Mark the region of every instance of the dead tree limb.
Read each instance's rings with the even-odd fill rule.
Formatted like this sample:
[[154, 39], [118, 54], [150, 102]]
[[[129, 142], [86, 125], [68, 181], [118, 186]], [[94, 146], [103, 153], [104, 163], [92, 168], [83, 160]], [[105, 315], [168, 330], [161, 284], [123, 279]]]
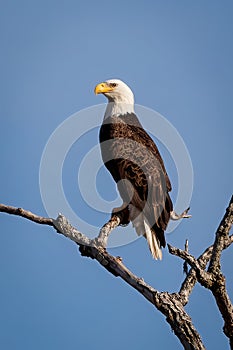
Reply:
[[[106, 251], [105, 246], [110, 232], [121, 223], [121, 217], [115, 214], [112, 217], [101, 229], [98, 237], [92, 240], [72, 226], [64, 216], [60, 214], [57, 219], [45, 218], [34, 214], [21, 208], [17, 208], [0, 204], [0, 212], [16, 215], [20, 216], [37, 223], [53, 226], [57, 232], [69, 238], [78, 244], [80, 248], [81, 255], [89, 257], [96, 260], [106, 269], [115, 276], [118, 276], [144, 296], [150, 302], [165, 316], [167, 321], [185, 349], [194, 350], [201, 350], [205, 349], [200, 336], [194, 326], [190, 317], [183, 308], [187, 303], [191, 292], [194, 286], [197, 281], [205, 283], [205, 279], [213, 273], [205, 270], [207, 264], [213, 256], [214, 246], [209, 247], [197, 260], [187, 252], [169, 246], [170, 252], [181, 257], [192, 267], [185, 279], [179, 292], [177, 293], [160, 292], [149, 285], [142, 279], [133, 274], [123, 263], [121, 258], [113, 257]], [[228, 235], [232, 224], [231, 217], [232, 213], [229, 205], [226, 215], [224, 223], [219, 226], [225, 227], [223, 240], [218, 237], [221, 242], [221, 251], [227, 248], [233, 241], [233, 237]], [[231, 336], [232, 324], [225, 322], [224, 331], [227, 336]], [[224, 301], [224, 307], [218, 304], [221, 312], [225, 312], [225, 307], [229, 301], [228, 299]], [[224, 283], [221, 288], [226, 292]]]
[[[183, 297], [183, 303], [187, 303], [188, 297], [191, 292], [193, 287], [197, 281], [203, 286], [211, 291], [224, 321], [223, 331], [229, 339], [231, 349], [233, 349], [233, 306], [227, 292], [225, 276], [222, 274], [220, 260], [222, 252], [225, 249], [233, 242], [233, 235], [230, 235], [230, 230], [233, 223], [233, 196], [232, 196], [223, 218], [216, 232], [214, 244], [210, 247], [197, 259], [196, 259], [185, 251], [169, 246], [168, 247], [170, 253], [179, 257], [186, 261], [192, 268], [183, 283], [179, 294]], [[209, 265], [207, 271], [205, 269], [209, 261]]]
[[119, 276], [127, 283], [135, 289], [141, 294], [161, 312], [166, 318], [172, 329], [183, 345], [184, 349], [193, 350], [203, 350], [205, 349], [200, 336], [194, 326], [190, 317], [185, 311], [179, 295], [177, 293], [159, 292], [143, 280], [132, 273], [123, 263], [121, 259], [110, 255], [100, 243], [105, 242], [111, 231], [121, 223], [121, 216], [113, 215], [109, 222], [104, 225], [100, 232], [98, 237], [92, 240], [72, 226], [64, 216], [60, 214], [57, 219], [53, 219], [41, 217], [23, 209], [0, 204], [0, 212], [21, 216], [29, 220], [42, 224], [46, 224], [55, 228], [57, 232], [69, 238], [78, 244], [82, 256], [86, 256], [96, 260], [106, 269], [115, 276]]
[[32, 213], [32, 212], [29, 211], [22, 208], [19, 208], [3, 204], [0, 204], [0, 212], [4, 212], [10, 214], [23, 217], [31, 221], [35, 222], [39, 224], [49, 225], [50, 226], [54, 226], [53, 221], [53, 219], [49, 218], [42, 217]]

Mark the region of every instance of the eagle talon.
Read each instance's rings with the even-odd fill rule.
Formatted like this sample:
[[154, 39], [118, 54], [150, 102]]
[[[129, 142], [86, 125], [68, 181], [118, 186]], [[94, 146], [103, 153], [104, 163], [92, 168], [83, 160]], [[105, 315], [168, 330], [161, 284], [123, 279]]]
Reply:
[[170, 214], [170, 219], [176, 221], [174, 220], [179, 220], [183, 218], [189, 218], [193, 216], [189, 214], [188, 213], [189, 209], [190, 211], [190, 207], [188, 207], [188, 208], [181, 213], [182, 214], [178, 214], [174, 211], [171, 211]]
[[113, 208], [111, 217], [112, 216], [116, 215], [120, 218], [121, 222], [120, 225], [125, 226], [127, 226], [128, 225], [130, 221], [129, 216], [129, 208], [127, 204], [123, 203], [121, 207]]

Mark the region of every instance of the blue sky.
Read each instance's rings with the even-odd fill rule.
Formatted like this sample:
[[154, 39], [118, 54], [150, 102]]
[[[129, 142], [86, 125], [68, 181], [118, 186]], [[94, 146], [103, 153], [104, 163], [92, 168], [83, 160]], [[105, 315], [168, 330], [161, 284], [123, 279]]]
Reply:
[[[185, 142], [193, 164], [194, 184], [191, 205], [192, 219], [181, 223], [166, 239], [171, 244], [182, 248], [188, 237], [191, 254], [198, 255], [213, 241], [215, 232], [232, 192], [232, 130], [233, 68], [232, 24], [233, 6], [232, 1], [170, 1], [119, 2], [40, 1], [9, 1], [1, 4], [0, 18], [1, 54], [0, 108], [1, 114], [1, 203], [23, 207], [41, 215], [47, 216], [41, 199], [39, 183], [39, 168], [43, 150], [51, 134], [65, 120], [74, 113], [105, 101], [104, 97], [93, 95], [94, 84], [112, 77], [121, 78], [133, 88], [136, 103], [157, 111], [175, 126]], [[0, 269], [1, 277], [0, 300], [0, 347], [6, 349], [106, 349], [133, 348], [137, 350], [151, 347], [181, 349], [181, 345], [172, 333], [163, 316], [135, 291], [105, 271], [93, 261], [80, 257], [74, 244], [51, 230], [21, 219], [1, 214]], [[145, 240], [139, 239], [133, 243], [110, 250], [111, 254], [122, 256], [126, 266], [160, 291], [177, 291], [183, 278], [181, 261], [165, 252], [163, 262], [156, 262], [151, 259]], [[227, 341], [221, 331], [223, 324], [210, 293], [196, 285], [187, 308], [208, 349], [227, 348]], [[99, 130], [95, 129], [83, 138], [80, 145], [74, 144], [64, 164], [64, 190], [73, 208], [98, 228], [107, 220], [108, 215], [100, 214], [85, 206], [77, 188], [78, 163], [84, 149], [90, 149], [97, 141]], [[106, 171], [96, 180], [101, 194], [111, 200], [116, 197], [115, 187]], [[231, 265], [232, 259], [232, 247], [223, 256], [222, 267], [228, 279], [228, 291], [233, 298]], [[160, 146], [174, 189], [175, 198], [177, 178], [172, 160], [165, 148]], [[123, 235], [127, 228], [121, 228], [118, 235]], [[99, 124], [103, 120], [99, 114]]]

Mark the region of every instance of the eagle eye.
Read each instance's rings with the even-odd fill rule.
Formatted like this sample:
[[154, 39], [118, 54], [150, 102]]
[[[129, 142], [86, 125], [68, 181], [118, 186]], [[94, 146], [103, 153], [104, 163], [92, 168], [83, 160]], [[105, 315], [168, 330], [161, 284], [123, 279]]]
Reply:
[[118, 85], [115, 83], [111, 83], [110, 86], [114, 88]]

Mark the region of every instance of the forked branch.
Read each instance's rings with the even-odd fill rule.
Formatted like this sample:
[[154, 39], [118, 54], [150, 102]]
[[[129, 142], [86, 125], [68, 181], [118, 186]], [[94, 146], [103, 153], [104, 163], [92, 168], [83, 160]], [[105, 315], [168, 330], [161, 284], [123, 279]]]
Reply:
[[185, 349], [194, 350], [203, 350], [205, 349], [200, 336], [194, 326], [190, 317], [184, 309], [179, 295], [175, 293], [161, 292], [158, 291], [148, 284], [142, 279], [133, 274], [123, 263], [121, 258], [111, 256], [101, 244], [105, 243], [111, 231], [121, 223], [121, 217], [114, 214], [107, 224], [106, 223], [100, 231], [98, 237], [92, 240], [72, 226], [64, 216], [60, 214], [57, 219], [49, 219], [41, 217], [30, 212], [20, 208], [16, 208], [0, 204], [0, 211], [7, 213], [21, 216], [36, 223], [47, 224], [54, 227], [58, 233], [62, 234], [77, 243], [80, 247], [81, 254], [96, 260], [106, 269], [112, 274], [121, 278], [140, 293], [162, 313], [178, 338], [183, 345]]
[[[183, 301], [184, 306], [187, 302], [190, 294], [197, 280], [203, 286], [211, 291], [224, 321], [224, 325], [223, 330], [225, 334], [229, 339], [231, 348], [233, 349], [233, 306], [226, 289], [226, 282], [225, 277], [221, 271], [221, 267], [220, 260], [222, 251], [231, 245], [233, 241], [233, 235], [230, 235], [230, 231], [233, 223], [233, 196], [232, 196], [223, 218], [216, 232], [214, 244], [210, 247], [197, 259], [196, 259], [185, 251], [169, 246], [170, 253], [179, 257], [186, 261], [192, 268], [183, 283], [179, 293]], [[210, 262], [207, 271], [205, 270], [209, 260]]]
[[[232, 224], [233, 214], [232, 199], [230, 204], [216, 234], [216, 239], [214, 245], [210, 247], [197, 259], [190, 255], [188, 252], [169, 246], [170, 253], [179, 256], [187, 262], [192, 268], [188, 273], [178, 293], [159, 292], [143, 280], [132, 273], [123, 263], [121, 258], [112, 256], [106, 251], [105, 246], [110, 232], [121, 223], [121, 217], [116, 214], [102, 227], [98, 236], [92, 240], [72, 226], [64, 216], [60, 214], [57, 219], [45, 218], [34, 214], [29, 211], [22, 209], [0, 204], [0, 212], [16, 215], [20, 216], [37, 223], [52, 226], [60, 233], [77, 243], [80, 247], [80, 251], [83, 256], [87, 256], [98, 261], [102, 266], [115, 276], [119, 276], [127, 283], [139, 292], [161, 312], [165, 315], [167, 321], [185, 348], [190, 350], [205, 349], [200, 336], [193, 325], [191, 318], [183, 308], [187, 303], [191, 292], [197, 280], [203, 285], [208, 288], [208, 282], [216, 299], [219, 309], [222, 314], [227, 314], [225, 321], [224, 332], [232, 342], [232, 319], [231, 310], [232, 306], [225, 287], [225, 280], [219, 268], [220, 264], [220, 257], [222, 250], [227, 248], [233, 241], [233, 235], [229, 237], [229, 232]], [[215, 266], [206, 271], [206, 264], [211, 261], [210, 266]], [[220, 249], [220, 254], [213, 255], [216, 249]], [[216, 267], [219, 272], [216, 276]], [[218, 289], [218, 295], [214, 291]]]

